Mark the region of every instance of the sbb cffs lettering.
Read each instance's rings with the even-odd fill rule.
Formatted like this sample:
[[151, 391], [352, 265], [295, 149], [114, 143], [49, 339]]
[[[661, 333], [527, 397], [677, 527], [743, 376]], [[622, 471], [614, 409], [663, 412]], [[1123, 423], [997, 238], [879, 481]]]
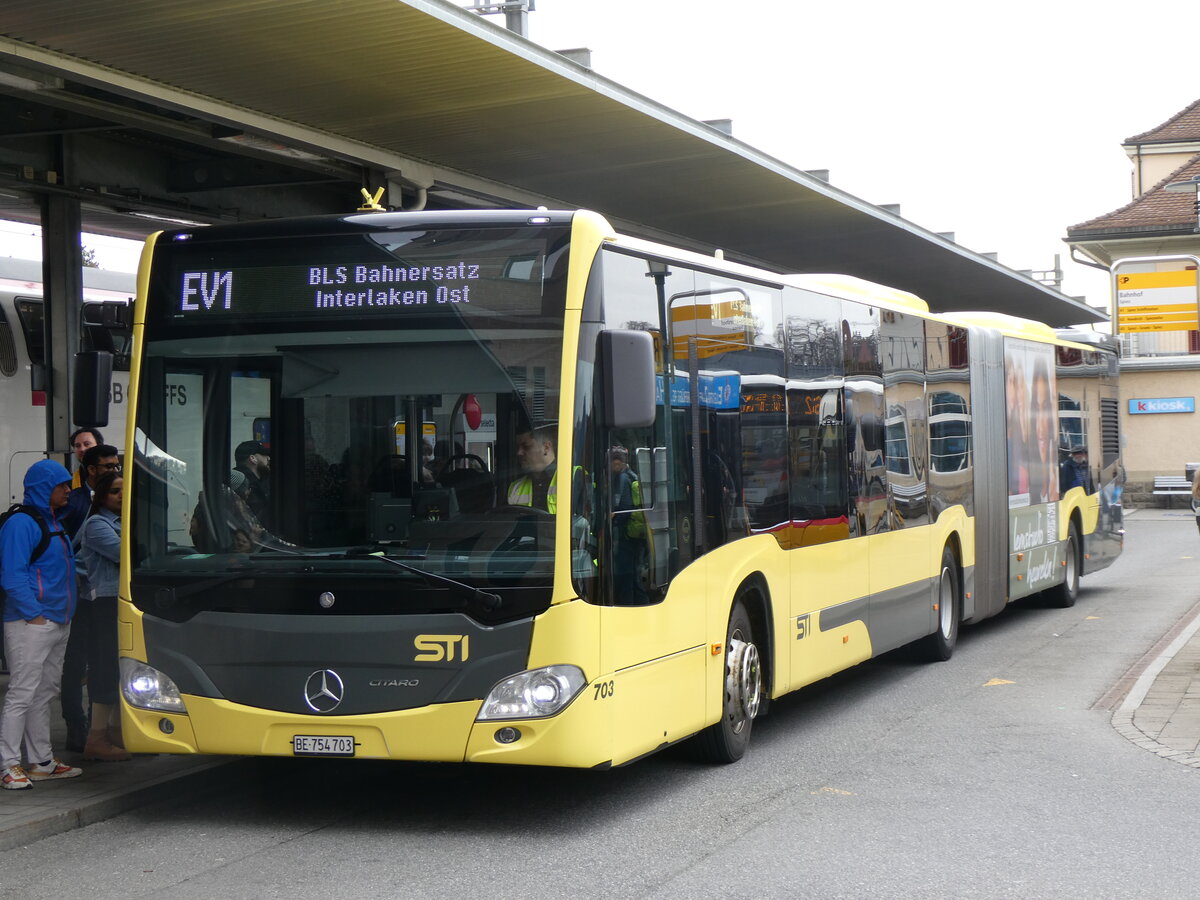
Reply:
[[165, 386], [165, 395], [168, 405], [179, 406], [187, 405], [187, 396], [186, 385], [182, 384], [169, 384]]

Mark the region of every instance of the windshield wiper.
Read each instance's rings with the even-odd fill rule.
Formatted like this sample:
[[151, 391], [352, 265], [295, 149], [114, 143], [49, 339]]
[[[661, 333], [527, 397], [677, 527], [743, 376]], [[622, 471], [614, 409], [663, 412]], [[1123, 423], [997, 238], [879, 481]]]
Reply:
[[194, 581], [184, 585], [170, 586], [159, 586], [153, 589], [152, 595], [156, 604], [164, 609], [173, 608], [177, 602], [189, 596], [209, 590], [231, 582], [250, 577], [254, 577], [254, 573], [247, 566], [242, 569], [212, 577]]
[[472, 598], [480, 600], [484, 609], [491, 611], [499, 608], [503, 602], [500, 596], [457, 580], [431, 572], [365, 548], [351, 548], [341, 556], [347, 559], [369, 559], [381, 561], [421, 577], [432, 583], [441, 584], [466, 593]]
[[[351, 560], [368, 559], [381, 561], [421, 577], [429, 582], [446, 586], [480, 601], [484, 609], [490, 611], [498, 609], [504, 603], [500, 596], [449, 577], [437, 574], [383, 555], [366, 547], [322, 553], [279, 551], [283, 559], [299, 561], [336, 560], [342, 559]], [[224, 574], [179, 587], [156, 589], [156, 600], [169, 606], [181, 598], [245, 577], [254, 577], [254, 567], [246, 564], [241, 570]]]

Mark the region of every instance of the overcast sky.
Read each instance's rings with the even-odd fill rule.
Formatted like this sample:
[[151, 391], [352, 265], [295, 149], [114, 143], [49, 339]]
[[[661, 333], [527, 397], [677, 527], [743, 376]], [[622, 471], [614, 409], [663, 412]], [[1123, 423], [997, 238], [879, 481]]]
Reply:
[[1069, 262], [1065, 229], [1129, 202], [1131, 166], [1120, 145], [1123, 139], [1160, 124], [1200, 97], [1195, 30], [1186, 23], [1200, 20], [1200, 4], [1175, 0], [1150, 0], [1140, 3], [1011, 0], [985, 4], [928, 0], [821, 3], [792, 0], [638, 0], [621, 4], [579, 0], [539, 0], [530, 20], [530, 38], [552, 50], [588, 46], [595, 71], [696, 119], [731, 118], [736, 137], [800, 169], [830, 169], [832, 184], [874, 204], [900, 203], [902, 216], [934, 232], [954, 231], [958, 242], [975, 251], [998, 251], [1000, 262], [1015, 269], [1051, 269], [1056, 252], [1062, 254], [1066, 293], [1108, 305], [1107, 275]]
[[[934, 232], [954, 231], [959, 242], [974, 251], [998, 251], [1001, 263], [1016, 269], [1051, 269], [1056, 252], [1062, 254], [1066, 293], [1108, 304], [1106, 276], [1071, 262], [1062, 238], [1068, 226], [1115, 209], [1130, 200], [1130, 164], [1119, 145], [1124, 138], [1155, 127], [1200, 97], [1195, 30], [1186, 23], [1199, 17], [1196, 2], [1150, 0], [1140, 3], [1009, 0], [999, 5], [927, 0], [806, 3], [795, 0], [626, 0], [537, 0], [528, 37], [551, 50], [589, 47], [595, 71], [695, 119], [731, 118], [736, 137], [800, 169], [830, 169], [832, 184], [875, 204], [900, 203], [903, 216]], [[39, 245], [31, 227], [0, 225], [0, 253], [36, 257]], [[132, 268], [137, 255], [107, 239], [89, 239], [105, 268]]]

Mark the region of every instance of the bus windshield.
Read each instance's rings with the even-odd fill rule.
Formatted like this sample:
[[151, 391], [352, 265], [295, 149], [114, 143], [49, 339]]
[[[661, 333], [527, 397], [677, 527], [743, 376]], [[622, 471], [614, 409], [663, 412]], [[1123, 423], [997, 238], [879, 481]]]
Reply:
[[[294, 597], [283, 582], [311, 573], [337, 574], [344, 595], [357, 598], [339, 612], [402, 611], [405, 600], [421, 611], [459, 606], [479, 587], [513, 598], [510, 609], [528, 607], [532, 591], [547, 602], [553, 559], [553, 491], [522, 491], [522, 481], [552, 478], [561, 364], [566, 229], [524, 227], [297, 235], [265, 242], [162, 239], [158, 245], [146, 316], [135, 438], [133, 580], [152, 589], [134, 593], [143, 609], [166, 604], [188, 609], [310, 609], [312, 598]], [[517, 450], [531, 433], [549, 436], [549, 449], [534, 460]], [[216, 577], [221, 589], [204, 590]]]

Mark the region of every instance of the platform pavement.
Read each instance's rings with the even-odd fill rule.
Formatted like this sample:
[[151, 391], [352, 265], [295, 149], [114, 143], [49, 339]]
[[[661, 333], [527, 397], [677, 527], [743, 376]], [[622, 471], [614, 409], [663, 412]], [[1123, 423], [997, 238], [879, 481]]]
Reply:
[[[84, 767], [84, 775], [73, 779], [39, 783], [27, 791], [0, 791], [0, 851], [25, 846], [51, 835], [103, 820], [138, 807], [166, 801], [186, 802], [190, 797], [211, 792], [214, 783], [232, 784], [230, 766], [240, 768], [239, 761], [225, 757], [138, 755], [128, 762], [112, 763], [84, 762], [79, 755], [63, 750], [66, 733], [56, 702], [52, 714], [53, 745], [63, 761]], [[1200, 603], [1196, 605], [1097, 703], [1096, 708], [1112, 710], [1112, 726], [1140, 747], [1185, 765], [1200, 768]], [[1146, 509], [1126, 511], [1130, 519], [1191, 521], [1189, 509]], [[7, 686], [7, 675], [0, 675], [0, 698]], [[215, 768], [222, 768], [221, 777], [215, 777]]]
[[[46, 837], [107, 819], [132, 809], [168, 799], [185, 801], [191, 796], [211, 790], [214, 768], [227, 766], [233, 761], [227, 757], [156, 755], [137, 755], [125, 762], [85, 762], [80, 754], [65, 750], [66, 730], [57, 700], [52, 705], [52, 745], [56, 754], [63, 762], [83, 768], [83, 775], [72, 779], [38, 782], [28, 790], [0, 791], [0, 852], [27, 845]], [[0, 699], [7, 691], [8, 675], [0, 675]]]
[[[1101, 701], [1098, 706], [1114, 710], [1112, 722], [1115, 729], [1137, 745], [1167, 759], [1195, 768], [1200, 768], [1200, 601], [1165, 634], [1106, 696], [1110, 702]], [[1126, 511], [1126, 519], [1189, 522], [1195, 521], [1190, 508], [1146, 508]]]

